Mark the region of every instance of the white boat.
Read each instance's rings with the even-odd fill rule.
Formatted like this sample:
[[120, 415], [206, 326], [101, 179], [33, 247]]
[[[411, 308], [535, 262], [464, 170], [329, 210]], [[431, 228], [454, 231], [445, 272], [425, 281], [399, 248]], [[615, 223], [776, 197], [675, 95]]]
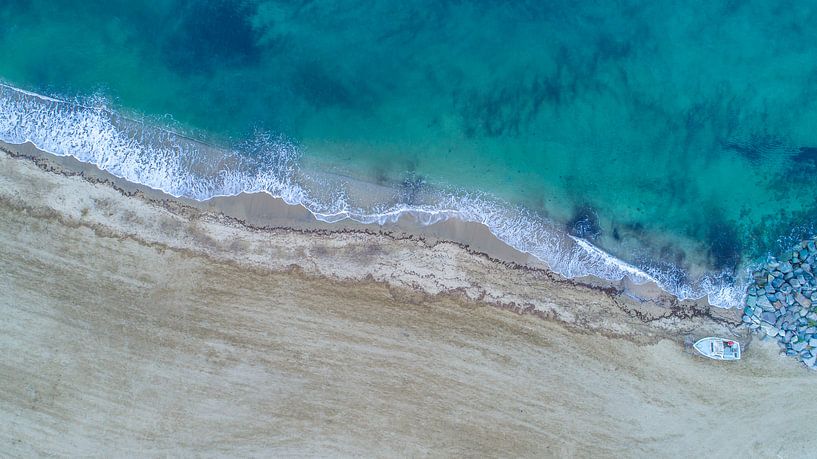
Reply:
[[739, 360], [741, 356], [740, 344], [736, 341], [715, 337], [708, 337], [699, 340], [694, 344], [694, 348], [700, 352], [704, 356], [717, 360]]

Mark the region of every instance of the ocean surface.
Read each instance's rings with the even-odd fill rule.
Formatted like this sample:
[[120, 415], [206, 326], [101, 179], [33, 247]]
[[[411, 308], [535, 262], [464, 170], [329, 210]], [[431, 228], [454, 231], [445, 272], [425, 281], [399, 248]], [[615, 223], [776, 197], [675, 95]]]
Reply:
[[540, 258], [563, 275], [652, 280], [682, 298], [703, 296], [718, 306], [737, 306], [749, 277], [746, 270], [814, 233], [817, 220], [817, 45], [817, 7], [807, 2], [731, 1], [576, 2], [572, 1], [399, 1], [115, 1], [5, 0], [0, 9], [0, 139], [11, 143], [29, 141], [55, 154], [76, 156], [115, 174], [178, 195], [199, 199], [262, 190], [307, 207], [321, 219], [384, 222], [408, 213], [427, 223], [453, 217], [485, 223], [501, 239]]

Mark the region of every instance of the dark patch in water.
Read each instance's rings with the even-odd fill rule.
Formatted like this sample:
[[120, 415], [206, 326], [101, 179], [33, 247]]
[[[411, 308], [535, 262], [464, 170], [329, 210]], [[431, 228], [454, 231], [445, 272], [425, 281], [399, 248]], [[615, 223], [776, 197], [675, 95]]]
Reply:
[[748, 160], [754, 162], [759, 161], [764, 155], [778, 151], [785, 146], [782, 140], [774, 136], [763, 134], [758, 135], [752, 135], [747, 141], [740, 140], [720, 141], [722, 148], [733, 151]]
[[488, 91], [484, 93], [472, 91], [465, 96], [466, 101], [461, 110], [464, 131], [467, 136], [472, 138], [480, 135], [488, 137], [513, 136], [521, 134], [527, 126], [536, 116], [542, 104], [546, 102], [557, 105], [562, 97], [563, 89], [556, 78], [539, 76], [529, 83], [506, 85], [502, 82], [495, 85]]
[[721, 8], [721, 13], [724, 17], [736, 15], [743, 7], [747, 2], [740, 0], [727, 0], [722, 3]]
[[299, 65], [293, 75], [291, 85], [296, 94], [302, 97], [309, 103], [317, 108], [339, 106], [349, 107], [356, 104], [355, 98], [345, 83], [328, 72], [320, 62], [310, 62]]
[[[615, 70], [624, 67], [623, 63], [630, 59], [636, 46], [650, 40], [650, 28], [641, 22], [636, 22], [624, 33], [599, 32], [596, 28], [587, 32], [595, 35], [588, 49], [577, 50], [568, 41], [556, 47], [546, 56], [541, 56], [541, 66], [537, 68], [526, 66], [512, 73], [504, 75], [486, 87], [471, 88], [454, 95], [454, 103], [458, 106], [462, 120], [464, 133], [469, 137], [485, 136], [492, 137], [525, 135], [540, 128], [538, 121], [544, 116], [556, 114], [566, 109], [578, 99], [609, 91], [612, 85], [608, 79], [598, 77], [608, 69], [622, 78], [624, 74]], [[584, 27], [584, 19], [594, 23], [598, 18], [581, 18], [581, 12], [562, 13], [560, 21], [577, 22], [576, 27]], [[540, 10], [545, 14], [554, 14], [552, 5]], [[518, 2], [510, 2], [502, 8], [510, 8], [519, 7]], [[569, 10], [573, 6], [564, 6]]]
[[707, 225], [706, 236], [706, 240], [708, 247], [708, 254], [713, 267], [718, 270], [727, 270], [733, 272], [741, 259], [742, 245], [737, 232], [736, 226], [732, 223], [722, 220], [715, 212], [711, 212], [706, 222], [701, 223]]
[[375, 165], [372, 169], [371, 175], [375, 183], [379, 185], [384, 186], [388, 185], [388, 174], [385, 166], [381, 165]]
[[[781, 202], [799, 202], [801, 206], [807, 205], [812, 198], [811, 193], [802, 192], [808, 184], [814, 183], [817, 166], [817, 147], [802, 146], [798, 148], [790, 147], [784, 150], [780, 150], [777, 158], [782, 167], [777, 173], [767, 175], [769, 182], [767, 193], [770, 197]], [[805, 221], [815, 221], [807, 220], [791, 219], [787, 226], [796, 225]], [[805, 235], [802, 239], [807, 239], [811, 235]], [[798, 239], [791, 244], [800, 243]], [[786, 209], [790, 211], [799, 212], [793, 209]]]
[[664, 260], [668, 263], [675, 266], [683, 266], [685, 262], [686, 258], [686, 252], [680, 248], [676, 247], [671, 244], [665, 244], [660, 247], [659, 252], [659, 259]]
[[244, 65], [256, 63], [260, 58], [261, 50], [256, 44], [257, 34], [249, 20], [254, 13], [254, 7], [248, 2], [233, 0], [193, 1], [188, 8], [182, 11], [173, 33], [163, 46], [163, 54], [168, 67], [179, 73], [192, 74], [212, 71], [215, 66], [232, 65]]
[[426, 183], [425, 177], [413, 171], [410, 171], [405, 174], [402, 181], [401, 181], [399, 190], [401, 202], [405, 204], [411, 205], [416, 203], [416, 198], [419, 192], [422, 190]]
[[619, 60], [627, 58], [632, 53], [632, 42], [623, 40], [620, 36], [608, 33], [602, 33], [596, 40], [596, 47], [593, 59], [593, 65], [597, 66], [605, 61], [614, 60]]
[[635, 232], [640, 232], [644, 230], [644, 224], [641, 222], [635, 222], [633, 223], [628, 223], [624, 226], [629, 230]]
[[594, 70], [598, 60], [610, 58], [609, 53], [622, 53], [617, 44], [610, 44], [603, 38], [596, 44], [601, 47], [595, 57], [581, 59], [567, 46], [560, 46], [553, 56], [554, 69], [534, 71], [522, 70], [498, 80], [486, 89], [465, 91], [455, 103], [460, 106], [464, 133], [469, 137], [484, 136], [488, 137], [517, 136], [535, 128], [535, 123], [542, 109], [557, 110], [572, 102], [584, 87], [579, 86], [594, 87]]
[[761, 151], [753, 145], [747, 145], [736, 143], [723, 143], [723, 148], [734, 151], [743, 157], [753, 162], [759, 160], [761, 156]]
[[615, 241], [621, 241], [622, 238], [620, 234], [619, 229], [618, 227], [614, 227], [613, 230], [612, 235]]
[[800, 163], [807, 163], [813, 165], [817, 165], [817, 147], [800, 147], [798, 151], [792, 158], [795, 162]]
[[781, 211], [777, 214], [767, 215], [748, 229], [747, 245], [743, 250], [752, 258], [762, 257], [768, 254], [777, 254], [784, 253], [799, 242], [817, 235], [817, 198], [812, 197], [810, 203], [803, 202], [804, 209], [800, 211]]
[[587, 205], [580, 207], [576, 210], [572, 219], [567, 224], [567, 231], [573, 236], [588, 240], [594, 240], [601, 235], [601, 229], [599, 224], [598, 217], [594, 209]]

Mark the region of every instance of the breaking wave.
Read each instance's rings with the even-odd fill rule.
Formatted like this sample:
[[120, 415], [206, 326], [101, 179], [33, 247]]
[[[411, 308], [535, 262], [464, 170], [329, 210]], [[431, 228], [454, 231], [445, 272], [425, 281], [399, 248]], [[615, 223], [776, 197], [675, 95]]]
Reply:
[[430, 190], [427, 186], [407, 199], [398, 189], [382, 196], [378, 201], [364, 204], [364, 200], [356, 198], [353, 184], [342, 177], [320, 175], [303, 170], [298, 164], [298, 148], [284, 137], [261, 133], [231, 149], [221, 149], [145, 122], [129, 119], [118, 114], [101, 98], [70, 102], [43, 96], [0, 84], [0, 140], [12, 144], [32, 143], [42, 150], [58, 156], [72, 156], [124, 179], [163, 191], [174, 196], [203, 200], [218, 196], [230, 196], [242, 193], [265, 192], [292, 205], [302, 205], [318, 219], [327, 222], [350, 219], [358, 222], [384, 224], [409, 214], [426, 225], [452, 218], [484, 224], [500, 240], [543, 261], [554, 271], [570, 279], [590, 275], [613, 281], [628, 277], [635, 283], [653, 282], [681, 299], [695, 299], [707, 296], [712, 305], [729, 308], [740, 304], [744, 289], [726, 274], [709, 274], [691, 282], [679, 268], [637, 267], [614, 257], [586, 241], [569, 235], [559, 226], [521, 207], [511, 205], [488, 194], [451, 190]]

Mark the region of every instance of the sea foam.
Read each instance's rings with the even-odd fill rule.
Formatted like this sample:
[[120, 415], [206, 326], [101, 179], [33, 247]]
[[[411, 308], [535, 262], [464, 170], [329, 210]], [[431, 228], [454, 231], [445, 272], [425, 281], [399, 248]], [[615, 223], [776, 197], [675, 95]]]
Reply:
[[744, 290], [725, 274], [709, 274], [692, 281], [674, 268], [638, 267], [617, 258], [584, 240], [570, 236], [560, 226], [521, 207], [509, 204], [486, 193], [457, 190], [436, 190], [420, 203], [407, 204], [398, 199], [366, 206], [354, 203], [341, 176], [331, 180], [317, 179], [299, 166], [298, 147], [282, 137], [261, 134], [233, 149], [219, 149], [154, 125], [122, 117], [100, 97], [88, 101], [68, 102], [0, 84], [0, 139], [11, 144], [32, 143], [42, 150], [58, 156], [71, 156], [124, 179], [163, 191], [174, 196], [203, 200], [218, 196], [233, 196], [241, 193], [265, 192], [290, 204], [303, 206], [319, 220], [332, 223], [347, 219], [363, 223], [380, 224], [397, 221], [401, 216], [410, 215], [425, 226], [452, 218], [484, 224], [499, 240], [544, 262], [554, 271], [568, 278], [590, 275], [613, 281], [628, 277], [635, 283], [653, 282], [681, 299], [708, 298], [711, 304], [721, 307], [739, 306]]

